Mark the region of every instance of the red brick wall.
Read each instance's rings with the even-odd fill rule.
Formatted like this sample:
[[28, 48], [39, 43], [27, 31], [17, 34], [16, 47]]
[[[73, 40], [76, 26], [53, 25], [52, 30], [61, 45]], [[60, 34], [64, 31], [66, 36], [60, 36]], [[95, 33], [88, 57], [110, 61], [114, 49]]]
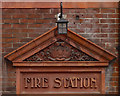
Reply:
[[[55, 24], [56, 20], [55, 15], [59, 13], [59, 9], [21, 9], [17, 8], [19, 9], [2, 9], [2, 21], [3, 25], [2, 34], [2, 43], [3, 47], [2, 52], [3, 56], [23, 45], [28, 42], [35, 38], [44, 33], [55, 26], [57, 25]], [[77, 8], [79, 9], [64, 9], [63, 11], [69, 21], [69, 28], [79, 34], [93, 42], [106, 49], [112, 53], [116, 55], [118, 55], [116, 48], [118, 45], [118, 9], [116, 8], [91, 8], [81, 9]], [[3, 82], [3, 91], [6, 92], [15, 92], [15, 67], [12, 67], [12, 65], [10, 61], [4, 60], [3, 67], [3, 77], [4, 75]], [[114, 64], [114, 62], [110, 63], [110, 65], [106, 70], [106, 93], [117, 93], [118, 91], [118, 65], [117, 60]], [[76, 20], [76, 19], [76, 15], [78, 15], [80, 19]], [[8, 62], [8, 64], [5, 63]]]

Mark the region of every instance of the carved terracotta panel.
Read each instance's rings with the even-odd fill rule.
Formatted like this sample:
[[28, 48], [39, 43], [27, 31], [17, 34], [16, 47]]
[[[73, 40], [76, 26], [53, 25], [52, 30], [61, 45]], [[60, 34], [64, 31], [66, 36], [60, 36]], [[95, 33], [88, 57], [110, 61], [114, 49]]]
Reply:
[[69, 45], [68, 43], [61, 40], [62, 41], [58, 41], [44, 49], [33, 55], [24, 60], [25, 61], [99, 61], [94, 58], [90, 56], [78, 49], [73, 47], [74, 46]]
[[98, 68], [87, 68], [89, 70], [86, 70], [86, 68], [80, 68], [74, 67], [71, 70], [71, 67], [65, 68], [65, 67], [61, 69], [56, 67], [57, 68], [51, 67], [51, 68], [47, 69], [49, 68], [24, 68], [19, 70], [22, 70], [18, 72], [17, 78], [21, 78], [19, 79], [17, 79], [17, 88], [19, 88], [20, 89], [16, 91], [19, 93], [24, 94], [64, 94], [62, 93], [69, 94], [88, 94], [92, 93], [93, 94], [97, 94], [104, 93], [104, 81], [104, 73], [103, 75], [104, 70], [102, 68], [96, 69]]

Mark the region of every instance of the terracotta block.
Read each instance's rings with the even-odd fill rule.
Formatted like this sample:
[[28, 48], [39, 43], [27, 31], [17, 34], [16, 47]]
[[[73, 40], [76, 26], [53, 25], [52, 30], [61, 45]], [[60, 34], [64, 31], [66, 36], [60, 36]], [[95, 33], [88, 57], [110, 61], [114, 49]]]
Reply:
[[20, 30], [19, 29], [15, 29], [11, 28], [12, 29], [4, 29], [5, 33], [7, 32], [8, 35], [8, 33], [11, 34], [16, 32], [20, 32]]
[[101, 33], [101, 29], [99, 28], [87, 28], [86, 31], [88, 33]]
[[90, 8], [86, 9], [86, 13], [100, 13], [100, 9], [98, 8], [91, 8], [89, 9]]
[[14, 19], [25, 18], [27, 18], [27, 14], [12, 14], [12, 16], [10, 16]]
[[49, 18], [47, 19], [54, 18], [55, 18], [55, 14], [43, 14], [43, 18], [45, 19]]
[[114, 70], [118, 72], [119, 72], [119, 68], [118, 67]]
[[[73, 28], [76, 29], [77, 29], [77, 28], [76, 24], [74, 24], [70, 23], [68, 26], [68, 28], [73, 29]], [[78, 24], [78, 30], [80, 28]]]
[[[9, 68], [7, 70], [9, 75], [10, 74], [15, 74], [16, 71], [15, 68], [9, 65], [8, 66]], [[12, 63], [7, 63], [10, 64]]]
[[[6, 87], [15, 87], [15, 82], [7, 82], [5, 83]], [[10, 89], [9, 91], [11, 91]]]
[[74, 31], [76, 31], [74, 32], [81, 34], [79, 33], [84, 33], [85, 31], [85, 29], [83, 28], [79, 28], [81, 29], [70, 29]]
[[100, 22], [103, 23], [115, 23], [115, 19], [101, 19]]
[[48, 23], [44, 24], [42, 24], [42, 28], [49, 28], [50, 29], [54, 27], [55, 25], [55, 23], [46, 24]]
[[15, 13], [16, 11], [16, 9], [3, 9], [2, 11], [6, 13], [7, 14]]
[[[28, 17], [26, 18], [43, 18], [43, 15], [41, 14], [28, 14]], [[30, 11], [30, 13], [31, 13], [31, 12]]]
[[19, 38], [13, 38], [13, 44], [15, 42], [19, 42]]
[[12, 43], [2, 43], [2, 47], [5, 47], [3, 48], [8, 47], [12, 47]]
[[44, 19], [36, 19], [36, 23], [50, 23], [51, 21], [52, 20]]
[[86, 14], [85, 18], [94, 18], [94, 15], [92, 14]]
[[[98, 27], [102, 28], [100, 29], [104, 28], [109, 28], [109, 25], [107, 24], [98, 24]], [[103, 30], [104, 30], [105, 29], [103, 29]]]
[[16, 73], [8, 73], [8, 77], [13, 77], [11, 78], [15, 77], [14, 78], [16, 77]]
[[19, 29], [23, 28], [27, 28], [27, 25], [25, 24], [13, 24], [13, 28], [21, 28]]
[[34, 39], [30, 38], [22, 38], [24, 39], [20, 39], [19, 42], [26, 42], [26, 43]]
[[102, 8], [101, 11], [101, 13], [115, 13], [115, 8]]
[[109, 28], [114, 29], [112, 28], [116, 29], [114, 28], [118, 29], [119, 28], [119, 24], [109, 24]]
[[27, 33], [22, 34], [24, 33], [20, 32], [22, 33], [17, 33], [17, 32], [13, 34], [13, 39], [14, 37], [17, 38], [23, 38], [27, 37]]
[[[42, 14], [40, 13], [45, 13], [50, 14], [50, 8], [46, 9], [48, 8], [44, 9], [45, 8], [41, 9], [43, 8], [39, 9], [38, 10], [37, 8], [36, 13]], [[48, 5], [47, 4], [47, 6], [48, 6]]]
[[108, 14], [108, 18], [119, 18], [119, 14]]
[[10, 82], [13, 82], [17, 79], [15, 78], [8, 78], [9, 83]]
[[21, 9], [20, 10], [18, 9], [15, 10], [19, 13], [25, 14], [32, 13], [34, 13], [32, 14], [36, 13], [36, 10], [31, 8], [32, 9], [28, 9], [23, 8]]
[[6, 29], [10, 29], [11, 28], [11, 24], [2, 24], [2, 28]]
[[34, 38], [39, 36], [40, 34], [41, 33], [38, 34], [34, 33], [30, 33], [29, 36], [30, 37]]
[[[50, 13], [53, 14], [57, 14], [61, 11], [60, 10], [59, 8], [52, 8], [51, 10], [50, 8]], [[66, 10], [63, 10], [63, 14], [64, 12]], [[68, 10], [67, 9], [67, 11], [68, 11]]]
[[[29, 29], [25, 28], [23, 29], [15, 29], [22, 33], [31, 33], [35, 32], [36, 29], [27, 28]], [[29, 26], [29, 25], [28, 24], [28, 26]]]
[[68, 19], [73, 18], [76, 16], [72, 14], [67, 14], [67, 18], [70, 18]]
[[3, 37], [2, 42], [8, 42], [6, 43], [11, 42], [13, 41], [13, 38], [4, 38]]
[[17, 19], [5, 19], [4, 18], [3, 23], [19, 23], [19, 20]]
[[77, 26], [79, 27], [77, 28], [92, 28], [92, 24], [81, 24]]
[[109, 34], [109, 37], [112, 38], [118, 38], [118, 34]]
[[43, 26], [43, 24], [28, 24], [28, 28], [42, 28]]
[[99, 18], [107, 18], [107, 14], [94, 14], [94, 17]]
[[109, 83], [113, 86], [118, 86], [118, 82], [116, 81]]
[[52, 19], [50, 19], [50, 23], [56, 23], [58, 21], [54, 18]]
[[[84, 7], [83, 9], [79, 8], [80, 9], [70, 9], [66, 10], [67, 12], [72, 13], [86, 13], [86, 9]], [[64, 12], [64, 11], [63, 10], [63, 12]]]
[[15, 90], [15, 86], [5, 86], [6, 90], [8, 93], [6, 94], [10, 94], [11, 92], [10, 91], [14, 92]]
[[13, 47], [16, 48], [20, 47], [26, 43], [19, 43], [15, 42], [17, 43], [13, 43]]
[[[12, 16], [11, 15], [3, 14], [2, 15], [2, 19], [11, 19]], [[3, 11], [3, 13], [4, 13], [4, 12]]]
[[119, 14], [120, 10], [119, 12], [119, 8], [116, 8], [116, 13]]
[[119, 77], [112, 77], [112, 80], [110, 81], [117, 81], [118, 82], [119, 81]]
[[116, 40], [115, 38], [115, 42], [118, 43], [119, 41], [118, 37]]
[[118, 67], [119, 66], [118, 61], [114, 63], [113, 66], [114, 67]]
[[[72, 10], [67, 8], [63, 10], [64, 15], [65, 14], [70, 13], [70, 10]], [[59, 13], [60, 13], [60, 8], [57, 13], [55, 15]]]
[[20, 19], [20, 23], [35, 23], [37, 21], [34, 19]]
[[[117, 20], [116, 18], [115, 23], [120, 23], [120, 20], [118, 18]], [[119, 18], [120, 18], [120, 17], [119, 16]]]
[[85, 23], [99, 23], [99, 19], [85, 19]]
[[12, 34], [3, 33], [2, 36], [2, 38], [7, 38], [5, 37], [9, 38], [7, 37], [12, 37]]
[[11, 34], [12, 33], [12, 29], [3, 29], [2, 32], [4, 34]]
[[113, 76], [119, 76], [119, 74], [120, 73], [116, 72], [111, 75]]
[[[117, 85], [116, 90], [118, 92], [119, 92], [119, 87]], [[118, 94], [120, 93], [116, 93]]]
[[94, 37], [102, 37], [100, 38], [104, 37], [108, 37], [108, 35], [106, 34], [95, 34]]
[[118, 33], [116, 32], [117, 30], [118, 29], [108, 28], [110, 29], [106, 28], [102, 28], [101, 31], [101, 33]]

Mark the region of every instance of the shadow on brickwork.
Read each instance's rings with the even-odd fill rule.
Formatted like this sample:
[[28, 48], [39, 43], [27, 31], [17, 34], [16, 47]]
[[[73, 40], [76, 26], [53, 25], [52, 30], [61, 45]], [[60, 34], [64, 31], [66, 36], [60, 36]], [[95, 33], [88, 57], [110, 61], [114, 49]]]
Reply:
[[118, 36], [118, 61], [119, 73], [119, 83], [118, 87], [119, 93], [120, 95], [120, 0], [119, 3], [118, 7], [119, 15], [119, 20], [118, 18], [119, 22], [119, 26], [118, 29], [119, 27]]
[[[4, 63], [3, 64], [5, 65], [3, 66], [3, 72], [2, 72], [2, 76], [3, 76], [2, 81], [4, 82], [2, 83], [2, 90], [4, 91], [2, 92], [4, 94], [4, 93], [7, 94], [6, 96], [8, 95], [9, 96], [8, 94], [15, 94], [15, 90], [16, 90], [16, 88], [15, 85], [13, 86], [13, 85], [8, 85], [8, 84], [12, 84], [11, 82], [13, 82], [13, 81], [8, 81], [11, 80], [11, 77], [13, 78], [13, 76], [10, 75], [12, 73], [12, 74], [15, 74], [15, 68], [12, 66], [12, 62], [6, 59], [3, 60]], [[8, 70], [8, 69], [10, 69]], [[14, 70], [13, 69], [14, 69]], [[10, 73], [10, 74], [9, 73]], [[14, 76], [15, 76], [15, 75]]]

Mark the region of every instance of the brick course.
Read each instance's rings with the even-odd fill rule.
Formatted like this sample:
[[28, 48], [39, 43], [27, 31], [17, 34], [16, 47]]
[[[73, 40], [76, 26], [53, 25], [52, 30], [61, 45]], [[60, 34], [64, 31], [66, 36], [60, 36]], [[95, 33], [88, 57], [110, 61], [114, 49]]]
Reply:
[[[3, 56], [18, 48], [28, 42], [42, 34], [54, 27], [56, 24], [55, 25], [56, 20], [55, 15], [59, 13], [59, 9], [53, 9], [55, 8], [49, 9], [39, 9], [35, 8], [31, 9], [9, 9], [5, 8], [7, 9], [2, 9], [2, 25], [3, 23], [2, 30], [2, 45], [3, 47], [2, 52]], [[68, 16], [67, 17], [68, 21], [69, 19], [69, 29], [70, 29], [81, 35], [86, 38], [102, 47], [114, 54], [117, 55], [118, 53], [116, 49], [118, 45], [118, 26], [119, 22], [118, 21], [118, 9], [116, 8], [89, 8], [83, 9], [77, 8], [79, 9], [63, 9], [63, 13]], [[114, 64], [114, 62], [110, 63], [109, 67], [107, 68], [106, 69], [106, 93], [118, 93], [118, 74], [119, 70], [118, 69], [118, 65], [117, 60]], [[15, 69], [9, 61], [5, 60], [4, 59], [3, 73], [4, 77], [3, 78], [3, 91], [5, 92], [9, 91], [10, 92], [15, 92]], [[76, 15], [80, 17], [77, 21], [76, 16]], [[6, 62], [8, 62], [7, 66]]]

